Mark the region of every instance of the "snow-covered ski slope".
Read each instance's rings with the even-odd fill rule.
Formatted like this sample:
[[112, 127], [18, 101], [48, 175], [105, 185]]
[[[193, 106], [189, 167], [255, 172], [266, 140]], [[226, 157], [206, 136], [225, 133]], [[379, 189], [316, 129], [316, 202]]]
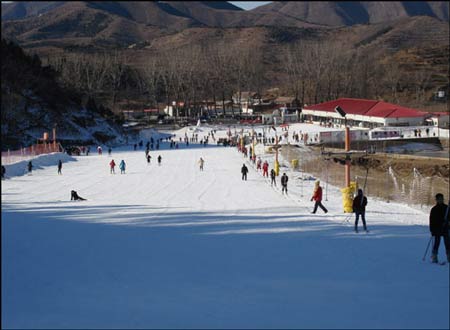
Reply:
[[[274, 189], [235, 148], [219, 146], [181, 145], [179, 149], [172, 149], [164, 142], [161, 150], [151, 152], [151, 165], [147, 164], [143, 148], [134, 152], [132, 147], [113, 150], [111, 158], [106, 154], [75, 157], [76, 161], [64, 162], [61, 175], [57, 176], [56, 157], [53, 165], [35, 170], [32, 175], [21, 175], [2, 181], [2, 328], [387, 328], [449, 328], [449, 267], [434, 265], [421, 261], [429, 239], [428, 214], [404, 205], [369, 200], [367, 218], [369, 233], [353, 233], [353, 216], [348, 223], [342, 211], [341, 195], [337, 187], [329, 187], [328, 201], [324, 201], [329, 213], [310, 214], [313, 204], [310, 199], [314, 181], [305, 181], [301, 190], [297, 173], [283, 168], [289, 176], [289, 197], [281, 195], [279, 176]], [[109, 164], [112, 158], [118, 164], [122, 158], [127, 162], [126, 174], [109, 174]], [[88, 201], [71, 202], [69, 191], [73, 189]], [[249, 168], [248, 181], [241, 181], [240, 167], [245, 162]], [[205, 158], [204, 172], [199, 171], [198, 159]], [[161, 167], [156, 163], [159, 154], [163, 157]], [[442, 245], [438, 259], [445, 260]]]

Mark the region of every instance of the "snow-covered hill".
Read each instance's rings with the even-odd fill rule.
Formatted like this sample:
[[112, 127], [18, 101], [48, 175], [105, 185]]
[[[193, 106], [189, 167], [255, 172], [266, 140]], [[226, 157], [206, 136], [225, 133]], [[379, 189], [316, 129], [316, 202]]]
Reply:
[[[134, 152], [132, 147], [114, 150], [110, 158], [107, 154], [74, 157], [74, 161], [64, 161], [62, 175], [57, 175], [56, 164], [35, 170], [32, 175], [13, 177], [2, 182], [2, 327], [7, 328], [449, 328], [449, 268], [421, 261], [429, 239], [428, 214], [403, 205], [369, 199], [367, 215], [369, 233], [353, 233], [353, 216], [343, 214], [341, 196], [338, 187], [328, 187], [327, 213], [310, 214], [313, 206], [310, 200], [314, 180], [299, 181], [298, 173], [282, 168], [289, 176], [289, 196], [282, 195], [279, 186], [273, 187], [235, 148], [219, 146], [180, 143], [179, 149], [171, 149], [165, 141], [161, 150], [150, 151], [151, 163], [147, 164], [143, 148]], [[112, 158], [117, 164], [123, 159], [127, 164], [126, 174], [110, 174], [109, 164]], [[73, 188], [88, 201], [70, 202], [70, 193]], [[250, 170], [247, 181], [241, 181], [240, 168], [245, 162]], [[198, 159], [205, 159], [204, 171], [199, 170]], [[208, 128], [199, 128], [199, 139], [208, 132]], [[162, 156], [161, 166], [156, 163], [158, 155]], [[444, 261], [443, 246], [438, 257]], [[261, 155], [272, 163], [272, 157]]]

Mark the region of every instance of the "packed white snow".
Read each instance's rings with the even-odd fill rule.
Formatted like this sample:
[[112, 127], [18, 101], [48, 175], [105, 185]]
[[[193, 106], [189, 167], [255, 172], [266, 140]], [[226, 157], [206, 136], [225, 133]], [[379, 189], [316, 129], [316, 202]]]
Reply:
[[[369, 233], [353, 231], [354, 215], [343, 213], [340, 187], [328, 187], [324, 204], [330, 212], [311, 214], [313, 204], [310, 200], [315, 178], [301, 181], [301, 174], [286, 167], [280, 167], [289, 177], [287, 196], [281, 194], [279, 176], [275, 187], [234, 147], [217, 146], [211, 139], [208, 146], [180, 143], [178, 138], [194, 133], [184, 129], [174, 132], [179, 149], [170, 149], [167, 142], [161, 143], [161, 150], [150, 150], [151, 163], [147, 164], [143, 147], [135, 151], [132, 146], [113, 149], [111, 156], [92, 153], [88, 156], [70, 157], [52, 153], [29, 175], [25, 173], [26, 162], [7, 166], [7, 180], [2, 181], [2, 328], [427, 328], [449, 328], [449, 267], [430, 264], [429, 255], [422, 261], [429, 239], [428, 214], [405, 205], [387, 203], [369, 198], [366, 216]], [[110, 174], [109, 163], [113, 158], [117, 165], [123, 159], [127, 163], [126, 174]], [[75, 190], [88, 201], [70, 201], [70, 190]], [[244, 162], [250, 170], [247, 181], [242, 181], [240, 170]], [[273, 163], [273, 154], [262, 154], [263, 148], [257, 148], [257, 155]], [[57, 174], [57, 159], [63, 159], [62, 175]], [[213, 128], [199, 127], [199, 139]], [[442, 242], [438, 259], [446, 260]], [[199, 170], [199, 157], [205, 160], [204, 171]], [[217, 131], [216, 138], [226, 135], [226, 129]], [[157, 162], [158, 154], [162, 156], [161, 166]]]

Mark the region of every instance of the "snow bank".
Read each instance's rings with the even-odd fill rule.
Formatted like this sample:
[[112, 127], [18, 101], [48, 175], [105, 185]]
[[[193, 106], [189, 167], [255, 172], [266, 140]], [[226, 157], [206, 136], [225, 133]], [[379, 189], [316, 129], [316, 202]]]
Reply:
[[6, 178], [12, 178], [10, 177], [20, 176], [24, 175], [28, 173], [28, 168], [27, 166], [30, 160], [33, 166], [33, 171], [47, 167], [55, 167], [55, 174], [58, 161], [60, 159], [63, 163], [69, 162], [76, 161], [75, 157], [67, 155], [66, 153], [51, 153], [47, 154], [39, 155], [28, 160], [21, 161], [13, 164], [5, 165], [6, 173]]

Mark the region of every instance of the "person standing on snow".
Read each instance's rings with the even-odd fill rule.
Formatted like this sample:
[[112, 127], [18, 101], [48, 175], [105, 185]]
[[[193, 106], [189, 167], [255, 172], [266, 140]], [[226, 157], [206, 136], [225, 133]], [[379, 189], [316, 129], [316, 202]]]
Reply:
[[33, 166], [31, 161], [29, 161], [27, 166], [29, 174], [30, 173], [31, 175], [32, 171]]
[[246, 182], [247, 178], [248, 169], [245, 164], [244, 163], [241, 169], [242, 176], [242, 180], [245, 180]]
[[367, 199], [363, 194], [363, 193], [362, 189], [358, 189], [358, 193], [356, 197], [354, 198], [352, 206], [356, 217], [355, 220], [355, 224], [354, 228], [355, 232], [358, 232], [358, 223], [359, 217], [361, 214], [361, 218], [363, 223], [364, 230], [367, 231], [366, 223], [365, 218], [365, 210], [367, 203]]
[[161, 165], [161, 162], [162, 158], [160, 154], [157, 159], [158, 159], [158, 165]]
[[121, 160], [120, 164], [119, 165], [120, 171], [121, 169], [121, 174], [125, 174], [125, 171], [126, 165], [124, 161], [125, 160]]
[[257, 164], [257, 169], [258, 171], [262, 169], [261, 168], [262, 162], [260, 157], [258, 157]]
[[329, 211], [323, 206], [321, 202], [322, 200], [322, 187], [320, 186], [320, 182], [318, 179], [315, 183], [315, 187], [314, 190], [312, 198], [311, 196], [311, 201], [315, 200], [314, 210], [310, 213], [315, 214], [316, 212], [318, 207], [319, 207], [326, 213]]
[[431, 234], [434, 238], [434, 242], [432, 252], [431, 261], [434, 263], [438, 263], [438, 250], [440, 245], [441, 237], [443, 237], [447, 258], [447, 260], [450, 264], [450, 248], [449, 227], [449, 223], [450, 215], [449, 206], [444, 203], [444, 198], [443, 194], [439, 193], [435, 195], [436, 205], [431, 209], [429, 219], [429, 226]]
[[146, 158], [147, 158], [147, 163], [150, 164], [151, 158], [150, 154], [148, 154]]
[[282, 177], [281, 178], [282, 189], [282, 193], [286, 192], [287, 195], [287, 191], [288, 175], [287, 177], [286, 173], [283, 173]]
[[268, 171], [269, 165], [267, 161], [265, 161], [262, 168], [263, 168], [263, 177], [268, 177]]
[[97, 150], [99, 155], [102, 155], [102, 150], [101, 146], [98, 146]]
[[4, 179], [5, 177], [6, 170], [5, 166], [2, 165], [1, 168], [1, 179]]
[[61, 171], [62, 167], [62, 162], [60, 159], [58, 162], [58, 172], [56, 173], [61, 174], [63, 173]]
[[270, 172], [271, 180], [271, 186], [274, 185], [276, 186], [276, 173], [274, 169], [271, 169], [271, 174]]
[[200, 159], [198, 163], [199, 163], [200, 167], [200, 171], [203, 171], [204, 161], [202, 157], [200, 157]]
[[110, 172], [111, 174], [115, 174], [115, 167], [116, 165], [113, 158], [112, 160], [109, 164], [110, 166]]

